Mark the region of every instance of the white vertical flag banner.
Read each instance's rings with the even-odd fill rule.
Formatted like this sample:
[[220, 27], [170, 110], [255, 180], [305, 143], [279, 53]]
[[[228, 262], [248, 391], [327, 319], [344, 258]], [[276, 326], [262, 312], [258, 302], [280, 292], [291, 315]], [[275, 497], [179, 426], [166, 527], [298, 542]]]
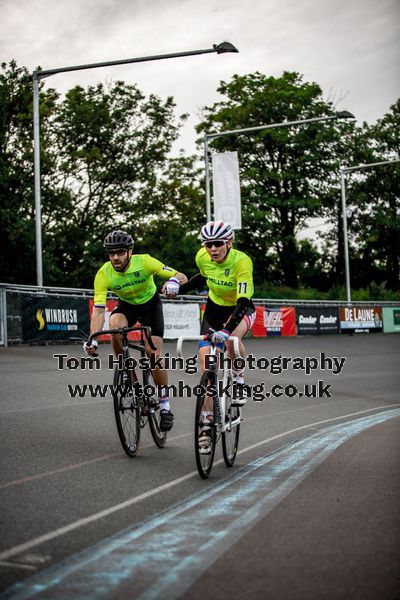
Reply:
[[213, 176], [214, 215], [214, 220], [221, 220], [230, 223], [234, 229], [241, 229], [241, 206], [240, 185], [238, 155], [237, 152], [227, 152], [223, 153], [212, 154]]

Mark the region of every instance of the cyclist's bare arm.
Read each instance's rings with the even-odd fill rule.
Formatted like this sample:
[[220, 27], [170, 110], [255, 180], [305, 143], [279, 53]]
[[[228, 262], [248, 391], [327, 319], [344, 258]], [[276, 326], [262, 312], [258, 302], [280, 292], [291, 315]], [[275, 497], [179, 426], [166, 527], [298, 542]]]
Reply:
[[182, 273], [178, 272], [177, 272], [174, 277], [177, 279], [180, 285], [183, 285], [188, 282], [188, 279], [186, 275]]
[[[105, 307], [96, 307], [96, 305], [93, 309], [91, 318], [90, 331], [91, 334], [98, 331], [103, 329], [105, 318]], [[85, 342], [84, 347], [85, 352], [90, 355], [95, 355], [97, 352], [97, 342], [93, 342], [93, 346], [88, 346]]]
[[105, 308], [101, 307], [96, 307], [96, 305], [93, 309], [91, 320], [90, 331], [91, 334], [97, 331], [99, 331], [103, 329], [103, 327], [105, 319]]

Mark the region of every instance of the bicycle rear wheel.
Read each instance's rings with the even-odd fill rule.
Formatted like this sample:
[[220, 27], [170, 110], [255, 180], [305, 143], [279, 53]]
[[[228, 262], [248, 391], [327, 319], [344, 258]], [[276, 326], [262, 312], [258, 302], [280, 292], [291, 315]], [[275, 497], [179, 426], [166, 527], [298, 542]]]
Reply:
[[212, 386], [216, 385], [216, 374], [212, 371], [206, 371], [202, 376], [199, 387], [201, 387], [203, 391], [199, 391], [196, 402], [195, 425], [195, 434], [194, 439], [196, 463], [199, 474], [203, 479], [207, 479], [211, 473], [214, 457], [217, 438], [216, 424], [214, 422], [210, 429], [211, 441], [209, 453], [205, 454], [200, 452], [199, 441], [200, 435], [203, 430], [201, 418], [201, 414], [202, 410], [206, 410], [206, 402], [208, 403], [212, 402], [212, 406], [214, 415], [216, 410], [216, 395], [212, 394], [210, 397], [205, 391], [208, 386]]
[[[225, 400], [225, 432], [222, 433], [222, 448], [224, 461], [227, 467], [232, 467], [235, 461], [237, 454], [240, 430], [240, 409], [236, 406], [231, 406], [232, 399], [229, 395], [225, 395], [224, 402]], [[231, 388], [232, 382], [232, 377], [230, 372], [228, 372], [227, 379], [223, 387], [227, 385]]]
[[[116, 367], [114, 374], [114, 384], [113, 388], [114, 410], [118, 434], [123, 448], [127, 455], [131, 457], [135, 456], [138, 450], [140, 437], [140, 410], [138, 400], [135, 396], [130, 377], [131, 377], [130, 371], [121, 370]], [[124, 373], [128, 374], [128, 381], [124, 381]]]
[[[161, 431], [160, 426], [161, 417], [160, 412], [160, 407], [159, 403], [155, 397], [148, 394], [145, 400], [145, 405], [148, 410], [148, 420], [152, 437], [157, 447], [164, 448], [167, 440], [167, 432]], [[151, 385], [156, 391], [156, 386], [151, 371], [144, 371], [143, 374], [144, 389], [146, 385]]]

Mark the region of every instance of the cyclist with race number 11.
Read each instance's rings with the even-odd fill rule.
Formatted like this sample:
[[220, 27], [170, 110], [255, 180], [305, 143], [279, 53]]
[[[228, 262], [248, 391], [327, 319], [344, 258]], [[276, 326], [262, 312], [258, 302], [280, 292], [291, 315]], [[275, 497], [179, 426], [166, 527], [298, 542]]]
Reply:
[[[226, 345], [228, 358], [235, 359], [233, 344], [228, 338], [232, 335], [239, 337], [241, 357], [246, 358], [245, 349], [241, 339], [252, 328], [256, 316], [255, 307], [251, 299], [254, 292], [252, 259], [244, 253], [233, 248], [234, 232], [230, 224], [222, 221], [211, 221], [202, 227], [200, 235], [203, 247], [198, 251], [195, 259], [199, 272], [186, 283], [180, 286], [179, 295], [196, 288], [201, 289], [207, 283], [209, 294], [201, 327], [201, 334], [207, 334], [213, 330], [212, 342]], [[248, 388], [244, 384], [244, 370], [233, 368], [234, 394], [232, 405], [243, 406], [247, 400]], [[205, 453], [210, 445], [210, 423], [213, 419], [212, 410], [205, 410], [202, 416], [203, 428], [199, 443]], [[202, 340], [199, 344], [199, 356], [202, 372], [205, 372], [205, 358], [209, 351], [210, 342]]]

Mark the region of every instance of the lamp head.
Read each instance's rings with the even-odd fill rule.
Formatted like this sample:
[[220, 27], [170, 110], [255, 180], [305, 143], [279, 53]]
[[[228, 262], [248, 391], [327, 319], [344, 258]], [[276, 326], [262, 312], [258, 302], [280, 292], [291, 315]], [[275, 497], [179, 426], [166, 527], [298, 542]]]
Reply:
[[238, 53], [239, 52], [237, 48], [230, 43], [228, 42], [221, 42], [223, 43], [213, 45], [214, 51], [218, 53], [218, 54], [232, 52]]
[[335, 113], [338, 118], [351, 119], [355, 119], [355, 116], [351, 113], [349, 111], [343, 110], [345, 111], [340, 111]]

